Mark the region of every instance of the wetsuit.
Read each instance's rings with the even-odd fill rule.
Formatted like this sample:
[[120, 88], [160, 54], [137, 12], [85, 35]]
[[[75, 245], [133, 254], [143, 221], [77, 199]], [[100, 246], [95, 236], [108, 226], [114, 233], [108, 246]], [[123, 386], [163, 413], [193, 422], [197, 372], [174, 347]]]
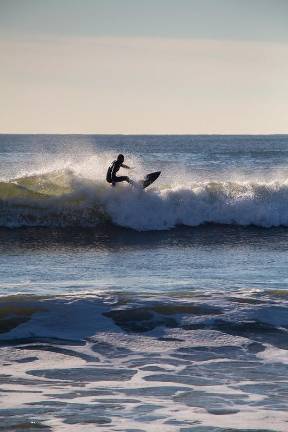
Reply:
[[116, 160], [112, 162], [107, 171], [106, 180], [108, 183], [112, 183], [113, 186], [116, 184], [114, 183], [126, 181], [129, 182], [129, 177], [127, 176], [121, 176], [117, 177], [116, 174], [119, 171], [120, 167], [126, 168], [130, 168], [129, 167], [121, 163], [120, 161]]

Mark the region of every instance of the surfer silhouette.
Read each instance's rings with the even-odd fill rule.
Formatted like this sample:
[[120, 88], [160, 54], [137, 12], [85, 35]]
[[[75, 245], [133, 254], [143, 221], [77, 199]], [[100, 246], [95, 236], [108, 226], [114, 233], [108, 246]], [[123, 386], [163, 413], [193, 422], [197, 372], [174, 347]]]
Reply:
[[124, 156], [123, 154], [119, 154], [116, 160], [113, 161], [107, 170], [106, 179], [107, 182], [112, 184], [113, 187], [116, 183], [125, 181], [129, 183], [130, 183], [130, 180], [128, 176], [116, 176], [116, 174], [122, 166], [122, 168], [130, 169], [130, 167], [124, 164]]

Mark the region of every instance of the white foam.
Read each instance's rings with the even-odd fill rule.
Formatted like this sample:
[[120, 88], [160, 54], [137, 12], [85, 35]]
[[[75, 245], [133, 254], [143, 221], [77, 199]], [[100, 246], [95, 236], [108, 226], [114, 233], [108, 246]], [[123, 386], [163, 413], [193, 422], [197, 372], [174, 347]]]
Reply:
[[113, 199], [109, 196], [105, 201], [105, 207], [115, 223], [139, 230], [155, 230], [168, 229], [180, 225], [196, 226], [205, 223], [233, 224], [244, 225], [255, 225], [263, 227], [269, 227], [283, 225], [288, 226], [288, 184], [275, 182], [268, 184], [258, 183], [216, 182], [210, 183], [200, 182], [188, 186], [180, 185], [162, 190], [148, 190], [142, 193], [132, 190], [124, 189]]
[[288, 351], [283, 349], [272, 347], [274, 346], [268, 345], [265, 350], [257, 354], [257, 357], [262, 360], [263, 360], [268, 363], [279, 363], [288, 364]]
[[[96, 332], [110, 329], [117, 333], [120, 329], [110, 320], [101, 314], [110, 308], [105, 305], [105, 301], [97, 301], [97, 297], [82, 296], [82, 297], [67, 296], [63, 295], [58, 297], [50, 298], [49, 297], [33, 301], [33, 295], [28, 302], [30, 308], [34, 307], [41, 310], [35, 312], [28, 321], [7, 332], [0, 335], [0, 340], [7, 340], [23, 338], [40, 337], [70, 339], [70, 340], [81, 339], [85, 337], [93, 336]], [[16, 299], [14, 304], [25, 308], [25, 303]]]

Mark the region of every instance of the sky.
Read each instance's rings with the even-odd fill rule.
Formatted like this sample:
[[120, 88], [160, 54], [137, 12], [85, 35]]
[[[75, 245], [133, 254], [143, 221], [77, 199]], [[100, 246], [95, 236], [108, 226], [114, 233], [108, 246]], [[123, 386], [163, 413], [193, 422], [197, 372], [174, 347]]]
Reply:
[[128, 134], [223, 134], [288, 133], [288, 0], [48, 0], [0, 0], [0, 133], [95, 133]]

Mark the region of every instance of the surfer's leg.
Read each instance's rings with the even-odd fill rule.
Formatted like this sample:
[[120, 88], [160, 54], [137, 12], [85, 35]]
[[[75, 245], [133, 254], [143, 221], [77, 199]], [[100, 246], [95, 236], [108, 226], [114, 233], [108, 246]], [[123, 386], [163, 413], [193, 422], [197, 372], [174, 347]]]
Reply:
[[120, 177], [116, 177], [112, 180], [115, 182], [121, 182], [125, 181], [129, 183], [130, 180], [129, 177], [125, 176], [118, 176]]

